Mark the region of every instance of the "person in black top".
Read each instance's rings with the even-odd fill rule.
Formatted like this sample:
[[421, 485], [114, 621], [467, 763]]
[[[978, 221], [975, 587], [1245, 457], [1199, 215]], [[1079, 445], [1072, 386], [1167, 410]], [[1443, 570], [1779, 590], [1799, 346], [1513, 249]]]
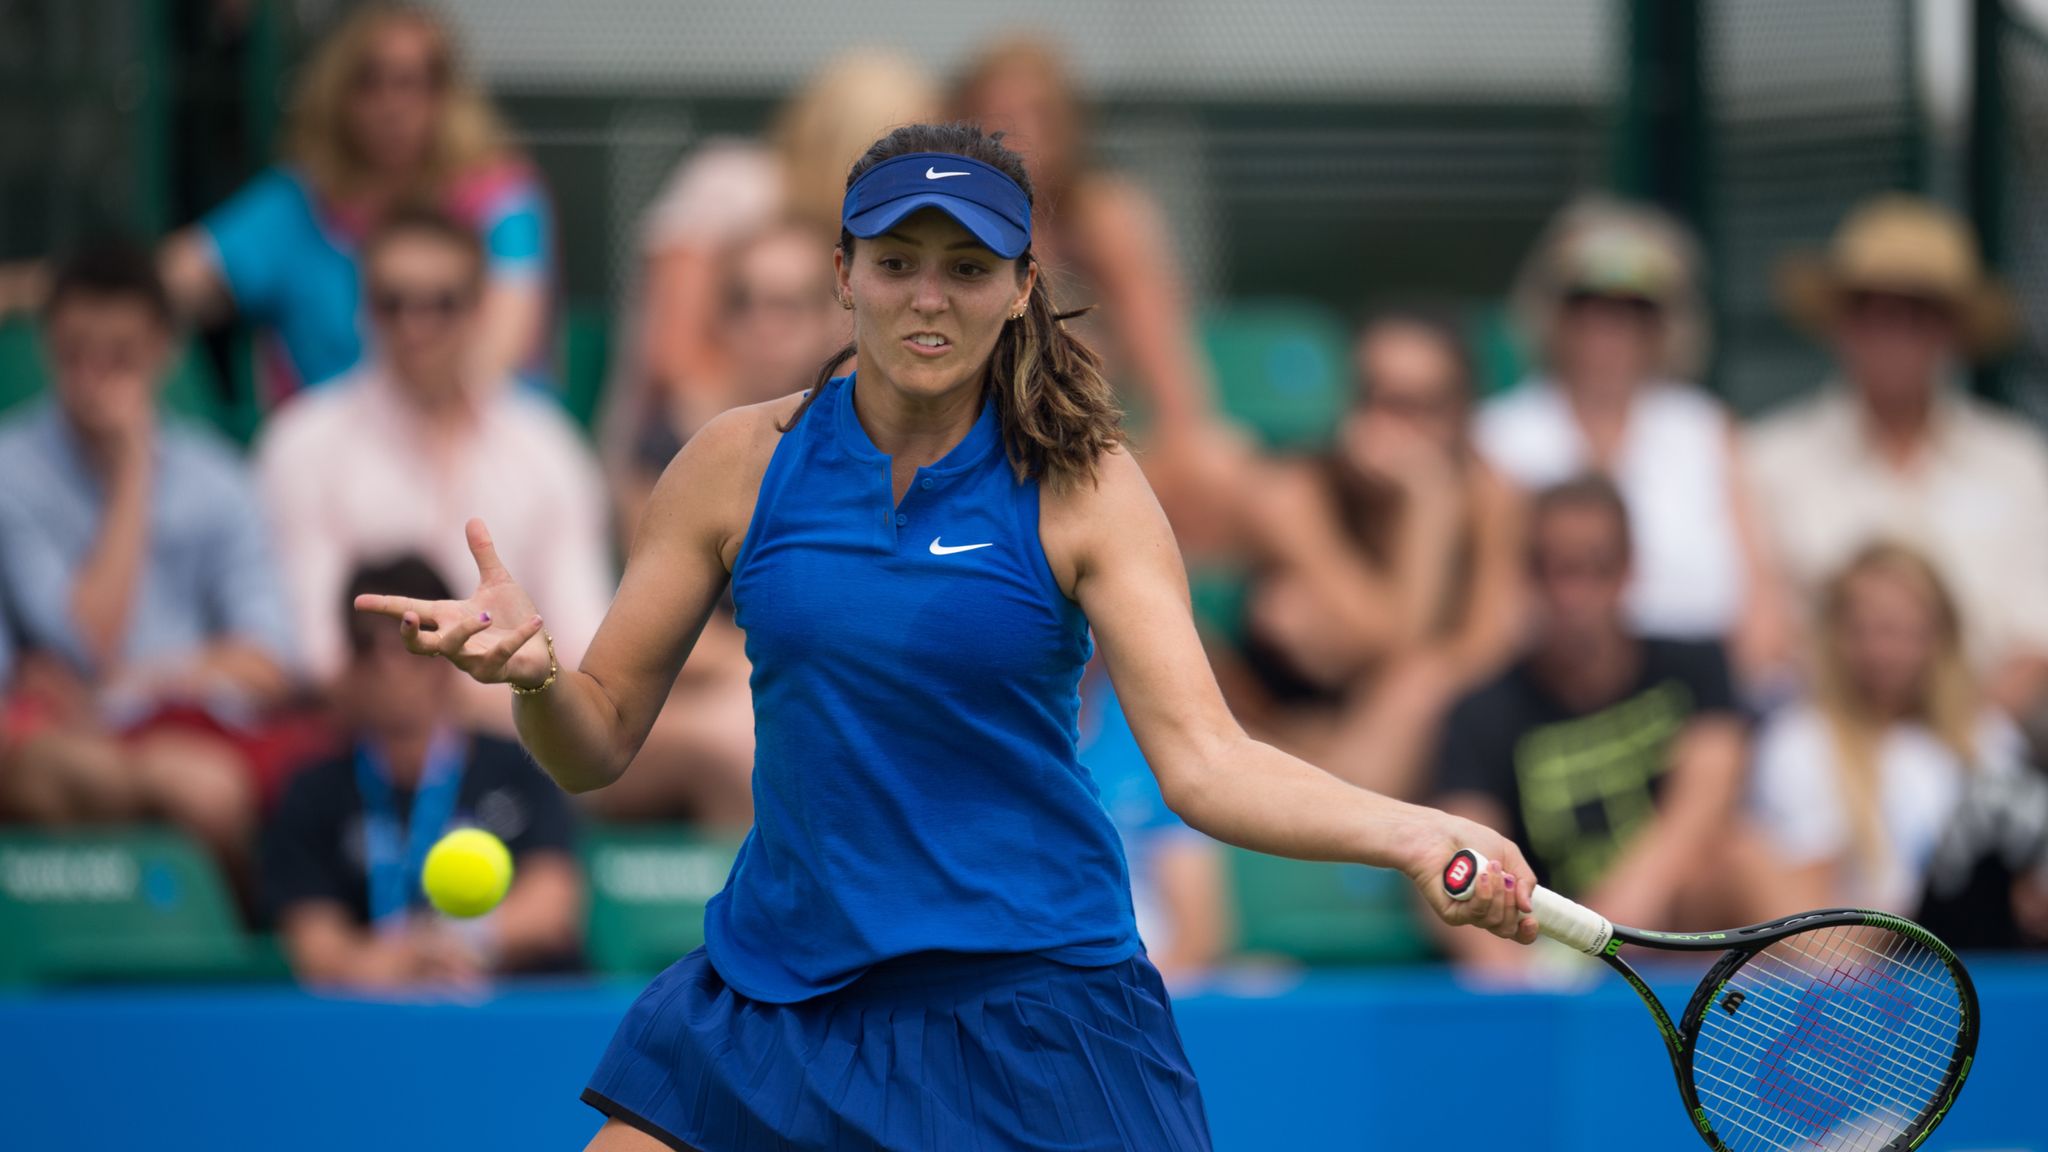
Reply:
[[[351, 611], [355, 596], [370, 592], [445, 599], [449, 589], [425, 560], [412, 555], [356, 571], [340, 607], [347, 613], [351, 660], [336, 701], [352, 737], [343, 753], [294, 777], [263, 837], [262, 876], [266, 899], [295, 974], [304, 983], [367, 986], [479, 982], [496, 973], [572, 970], [579, 965], [583, 883], [573, 855], [573, 814], [565, 795], [535, 767], [517, 744], [446, 727], [458, 673], [444, 662], [412, 660], [398, 637]], [[463, 922], [441, 917], [425, 905], [418, 878], [425, 852], [444, 832], [463, 825], [479, 826], [505, 840], [515, 859], [515, 882], [501, 906], [485, 917]]]
[[[1521, 661], [1453, 706], [1439, 745], [1434, 784], [1443, 807], [1499, 829], [1519, 844], [1543, 883], [1619, 922], [1665, 929], [1686, 927], [1693, 918], [1724, 915], [1742, 900], [1715, 900], [1737, 887], [1727, 871], [1714, 865], [1732, 838], [1748, 738], [1734, 699], [1726, 656], [1718, 643], [1650, 639], [1631, 633], [1622, 607], [1630, 573], [1631, 536], [1625, 502], [1609, 480], [1587, 476], [1537, 495], [1529, 524], [1529, 564], [1537, 617], [1533, 648]], [[1459, 963], [1508, 976], [1525, 968], [1528, 954], [1449, 933], [1445, 943]]]

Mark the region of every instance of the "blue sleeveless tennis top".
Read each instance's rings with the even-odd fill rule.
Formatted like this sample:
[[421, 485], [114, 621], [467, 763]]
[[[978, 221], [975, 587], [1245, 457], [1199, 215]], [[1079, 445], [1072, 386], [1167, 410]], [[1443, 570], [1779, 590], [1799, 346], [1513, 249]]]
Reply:
[[1039, 483], [1017, 480], [1003, 449], [993, 404], [986, 404], [966, 438], [940, 461], [917, 472], [900, 505], [892, 503], [890, 459], [876, 448], [855, 415], [852, 376], [831, 380], [775, 449], [731, 578], [737, 623], [744, 629], [756, 717], [755, 820], [726, 885], [705, 912], [708, 956], [726, 983], [757, 1001], [794, 1002], [843, 987], [879, 961], [915, 952], [1034, 953], [1082, 966], [1119, 963], [1138, 948], [1122, 846], [1076, 753], [1078, 684], [1091, 649], [1085, 616], [1058, 588], [1039, 541]]

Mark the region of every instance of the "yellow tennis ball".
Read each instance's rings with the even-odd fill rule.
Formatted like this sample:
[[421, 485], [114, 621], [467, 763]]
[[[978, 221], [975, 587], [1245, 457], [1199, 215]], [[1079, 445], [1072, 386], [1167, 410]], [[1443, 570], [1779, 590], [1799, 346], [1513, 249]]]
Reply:
[[422, 870], [422, 888], [434, 907], [451, 916], [463, 918], [478, 916], [490, 911], [503, 899], [512, 881], [514, 869], [511, 853], [499, 838], [479, 828], [460, 828], [445, 835], [429, 851]]

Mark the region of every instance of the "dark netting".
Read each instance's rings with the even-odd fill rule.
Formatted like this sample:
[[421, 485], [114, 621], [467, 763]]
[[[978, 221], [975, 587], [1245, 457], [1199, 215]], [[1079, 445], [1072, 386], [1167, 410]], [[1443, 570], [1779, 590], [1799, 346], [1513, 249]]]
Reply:
[[[1031, 26], [1069, 50], [1103, 160], [1143, 182], [1165, 205], [1198, 304], [1283, 297], [1313, 301], [1337, 317], [1394, 294], [1465, 302], [1489, 310], [1539, 228], [1573, 192], [1612, 185], [1644, 145], [1620, 129], [1633, 100], [1628, 23], [1642, 2], [1599, 0], [1235, 4], [1206, 0], [1181, 6], [1056, 0], [1030, 8]], [[951, 6], [942, 20], [903, 0], [763, 5], [732, 0], [679, 6], [662, 0], [443, 0], [478, 70], [542, 169], [554, 204], [564, 289], [572, 306], [594, 315], [616, 299], [631, 268], [636, 221], [679, 159], [711, 135], [754, 132], [819, 63], [849, 46], [893, 47], [946, 80], [988, 39], [1020, 28], [1017, 8]], [[1782, 321], [1770, 297], [1771, 266], [1788, 246], [1822, 243], [1847, 206], [1873, 190], [1922, 184], [1911, 0], [1697, 0], [1702, 110], [1696, 185], [1718, 314], [1716, 385], [1745, 413], [1810, 386], [1826, 369], [1823, 355]], [[106, 0], [0, 0], [0, 258], [38, 254], [110, 221], [148, 232], [191, 220], [269, 156], [293, 62], [354, 0], [255, 6], [271, 26], [220, 68], [198, 62], [182, 43], [214, 7], [196, 0], [141, 6]], [[2016, 21], [2006, 39], [2008, 239], [2016, 278], [2028, 290], [2041, 226], [2023, 211], [2048, 150], [2023, 129], [2048, 96], [2048, 48]], [[196, 143], [189, 133], [233, 118], [192, 112], [200, 87], [229, 75], [243, 94], [239, 139]], [[2047, 334], [2032, 336], [2012, 375], [2018, 397], [2048, 407]], [[1484, 352], [1492, 384], [1513, 370], [1497, 325]]]
[[1876, 190], [1918, 188], [1921, 125], [1915, 92], [1913, 4], [1906, 0], [1711, 0], [1704, 5], [1701, 31], [1707, 118], [1704, 200], [1718, 324], [1716, 385], [1736, 408], [1749, 413], [1816, 385], [1829, 369], [1825, 352], [1786, 323], [1772, 298], [1772, 269], [1790, 247], [1822, 246], [1849, 207]]
[[152, 33], [145, 6], [118, 0], [61, 2], [0, 1], [0, 259], [32, 257], [79, 237], [111, 228], [135, 228], [154, 222], [162, 210], [162, 135], [149, 133], [149, 114], [158, 107], [152, 85], [160, 78], [148, 67]]
[[2004, 12], [1997, 28], [1997, 70], [1990, 95], [1992, 122], [1986, 126], [1992, 171], [1994, 218], [1984, 222], [1994, 260], [2018, 297], [2022, 334], [1997, 379], [2003, 394], [2034, 419], [2048, 422], [2048, 225], [2039, 208], [2048, 191], [2048, 139], [2043, 139], [2042, 126], [2048, 123], [2048, 37], [2036, 18], [2014, 8]]

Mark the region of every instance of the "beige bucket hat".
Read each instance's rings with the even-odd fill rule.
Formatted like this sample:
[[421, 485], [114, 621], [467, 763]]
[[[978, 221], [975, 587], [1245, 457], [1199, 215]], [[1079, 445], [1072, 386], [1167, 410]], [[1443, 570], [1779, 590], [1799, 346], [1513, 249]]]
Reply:
[[1776, 285], [1781, 306], [1796, 324], [1821, 337], [1833, 329], [1846, 296], [1858, 292], [1884, 292], [1921, 298], [1942, 305], [1954, 316], [1965, 352], [1976, 360], [1991, 356], [2009, 344], [2016, 330], [2017, 310], [2010, 292], [1984, 269], [1973, 229], [1958, 215], [1922, 197], [1889, 193], [1858, 205], [1837, 229], [1826, 250], [1795, 253], [1780, 263]]

